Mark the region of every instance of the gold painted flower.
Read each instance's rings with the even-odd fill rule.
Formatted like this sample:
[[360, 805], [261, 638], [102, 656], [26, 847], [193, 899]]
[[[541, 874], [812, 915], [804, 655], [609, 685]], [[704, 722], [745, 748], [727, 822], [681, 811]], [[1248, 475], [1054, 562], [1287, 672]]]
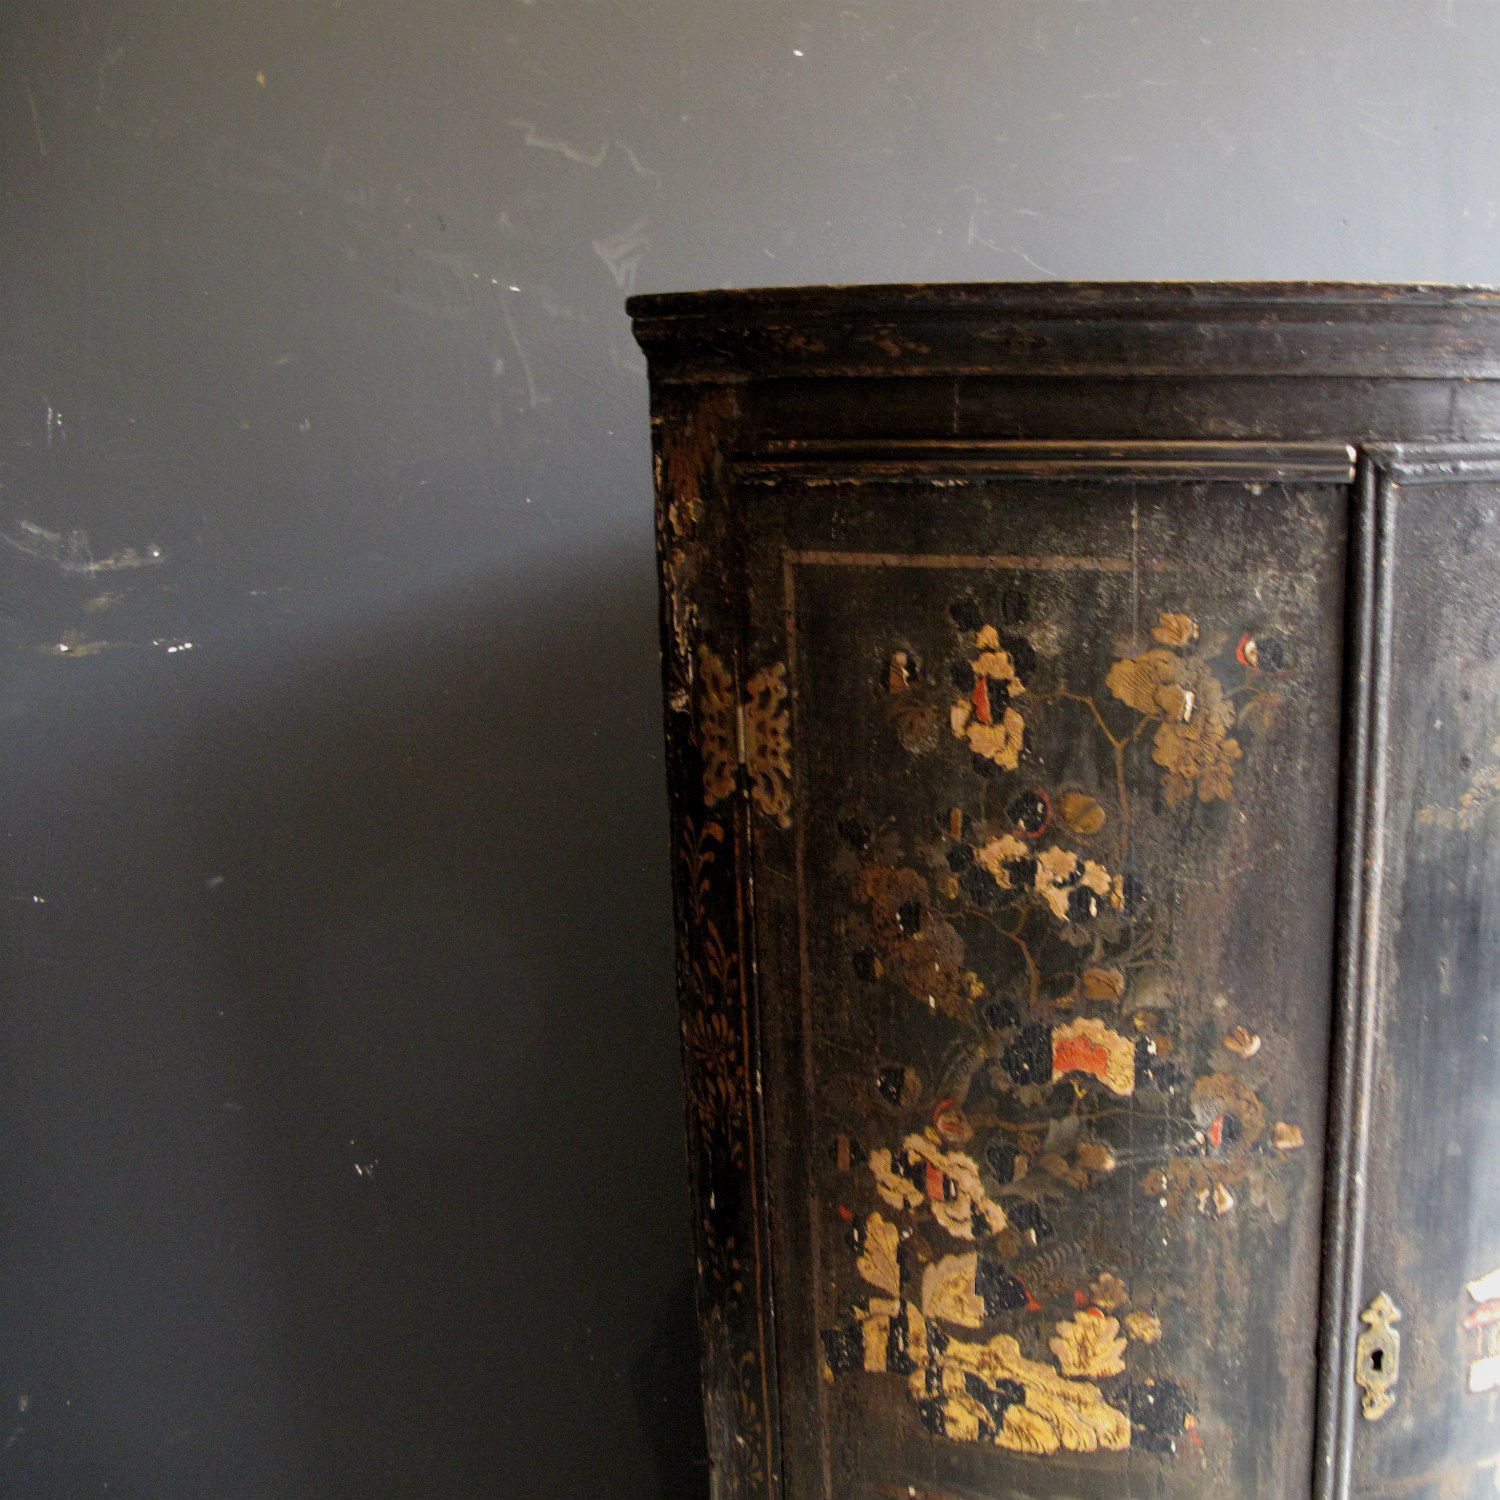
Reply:
[[1140, 1343], [1153, 1344], [1162, 1338], [1162, 1326], [1159, 1319], [1155, 1314], [1142, 1310], [1138, 1310], [1125, 1315], [1124, 1322], [1126, 1331], [1130, 1338]]
[[1053, 1028], [1051, 1081], [1055, 1083], [1072, 1073], [1082, 1073], [1097, 1079], [1117, 1095], [1124, 1097], [1134, 1094], [1136, 1047], [1132, 1039], [1113, 1030], [1097, 1018], [1083, 1017]]
[[1095, 1308], [1089, 1308], [1080, 1312], [1074, 1320], [1058, 1322], [1056, 1336], [1049, 1341], [1062, 1374], [1072, 1377], [1095, 1378], [1119, 1374], [1124, 1371], [1125, 1338], [1120, 1336], [1120, 1321]]
[[897, 1154], [883, 1147], [871, 1152], [869, 1163], [879, 1196], [892, 1208], [913, 1210], [925, 1203], [938, 1223], [954, 1238], [973, 1240], [980, 1231], [998, 1235], [1009, 1223], [1001, 1206], [990, 1198], [982, 1183], [976, 1161], [960, 1150], [944, 1150], [935, 1131], [906, 1135]]
[[723, 1011], [697, 1011], [683, 1021], [682, 1034], [684, 1051], [691, 1064], [693, 1083], [689, 1098], [689, 1107], [705, 1140], [731, 1128], [744, 1109], [744, 1094], [738, 1063], [741, 1041], [730, 1019]]
[[976, 633], [976, 655], [957, 669], [955, 676], [961, 696], [950, 709], [950, 726], [955, 736], [966, 740], [973, 753], [1011, 771], [1017, 768], [1024, 743], [1025, 721], [1012, 702], [1026, 691], [1018, 676], [1011, 655], [1001, 645], [995, 627], [986, 625]]
[[1123, 903], [1122, 885], [1114, 879], [1103, 865], [1091, 860], [1080, 860], [1077, 855], [1059, 846], [1053, 846], [1038, 852], [1033, 886], [1059, 921], [1087, 921], [1098, 915], [1105, 902], [1118, 910]]
[[1136, 657], [1124, 657], [1113, 665], [1105, 679], [1113, 695], [1137, 711], [1161, 722], [1153, 741], [1152, 759], [1164, 769], [1163, 784], [1169, 805], [1174, 805], [1195, 792], [1202, 803], [1233, 796], [1233, 762], [1241, 757], [1241, 746], [1228, 732], [1235, 722], [1235, 709], [1208, 666], [1198, 658], [1183, 656], [1155, 647]]
[[1031, 848], [1019, 838], [1010, 833], [996, 837], [992, 837], [974, 850], [975, 861], [988, 872], [1002, 889], [1014, 889], [1013, 868], [1018, 862], [1029, 862], [1031, 858]]

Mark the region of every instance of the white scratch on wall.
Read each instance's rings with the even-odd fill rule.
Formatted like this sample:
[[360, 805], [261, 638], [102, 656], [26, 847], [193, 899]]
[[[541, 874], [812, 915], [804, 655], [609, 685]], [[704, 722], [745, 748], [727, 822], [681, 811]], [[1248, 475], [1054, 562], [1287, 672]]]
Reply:
[[525, 132], [523, 144], [536, 149], [554, 152], [573, 162], [596, 170], [603, 167], [613, 149], [622, 155], [636, 174], [660, 185], [662, 179], [660, 173], [644, 165], [630, 145], [613, 137], [607, 137], [594, 153], [585, 151], [562, 139], [543, 135], [534, 122], [518, 119], [506, 121], [511, 127]]
[[617, 287], [628, 292], [634, 291], [642, 254], [649, 248], [650, 240], [644, 232], [649, 221], [643, 218], [619, 233], [592, 241], [593, 248], [608, 269]]
[[140, 549], [129, 547], [115, 554], [99, 559], [93, 558], [87, 532], [81, 529], [64, 533], [52, 531], [24, 519], [19, 519], [14, 533], [0, 533], [0, 541], [26, 556], [54, 565], [63, 573], [70, 576], [94, 576], [102, 573], [161, 564], [167, 556], [160, 547], [150, 544]]

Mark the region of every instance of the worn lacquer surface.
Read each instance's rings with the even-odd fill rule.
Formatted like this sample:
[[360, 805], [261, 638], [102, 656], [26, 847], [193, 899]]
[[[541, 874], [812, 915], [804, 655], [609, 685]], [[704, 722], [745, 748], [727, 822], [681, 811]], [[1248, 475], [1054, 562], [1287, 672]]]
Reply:
[[1384, 881], [1379, 896], [1381, 1022], [1377, 1035], [1365, 1296], [1384, 1291], [1403, 1311], [1402, 1365], [1391, 1408], [1375, 1422], [1359, 1424], [1355, 1492], [1452, 1500], [1494, 1496], [1500, 1471], [1500, 1242], [1500, 1006], [1495, 977], [1500, 967], [1500, 622], [1494, 596], [1500, 568], [1500, 492], [1493, 483], [1393, 486], [1386, 495], [1393, 616], [1386, 654], [1390, 697]]
[[1319, 1159], [1326, 1053], [1345, 491], [1341, 488], [992, 483], [949, 488], [745, 486], [751, 654], [787, 662], [795, 753], [788, 829], [765, 817], [757, 828], [757, 910], [775, 1159], [778, 1307], [790, 1495], [839, 1497], [1105, 1493], [1291, 1495], [1305, 1487], [1316, 1308]]

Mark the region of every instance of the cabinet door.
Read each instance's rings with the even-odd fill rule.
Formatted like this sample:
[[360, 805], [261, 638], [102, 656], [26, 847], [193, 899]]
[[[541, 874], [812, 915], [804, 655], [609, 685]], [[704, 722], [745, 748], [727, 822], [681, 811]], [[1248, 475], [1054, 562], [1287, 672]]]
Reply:
[[994, 444], [984, 452], [816, 457], [742, 467], [736, 493], [750, 601], [740, 666], [743, 751], [755, 791], [753, 905], [784, 1488], [789, 1500], [983, 1500], [1003, 1496], [1303, 1496], [1311, 1467], [1337, 830], [1349, 463], [1346, 449], [1288, 455], [1235, 445], [1056, 450]]
[[1500, 1477], [1500, 482], [1500, 450], [1407, 450], [1383, 457], [1379, 479], [1374, 715], [1370, 915], [1371, 1049], [1361, 1106], [1369, 1113], [1370, 1145], [1364, 1165], [1364, 1254], [1350, 1312], [1387, 1297], [1399, 1338], [1393, 1383], [1353, 1412], [1355, 1493], [1372, 1496], [1492, 1497]]

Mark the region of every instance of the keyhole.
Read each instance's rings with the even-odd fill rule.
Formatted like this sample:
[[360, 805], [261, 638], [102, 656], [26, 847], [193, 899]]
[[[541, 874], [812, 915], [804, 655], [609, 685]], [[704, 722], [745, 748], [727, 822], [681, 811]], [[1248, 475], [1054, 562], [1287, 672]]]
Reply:
[[1372, 1352], [1370, 1362], [1372, 1370], [1378, 1373], [1382, 1369], [1384, 1356], [1384, 1351], [1377, 1349]]

